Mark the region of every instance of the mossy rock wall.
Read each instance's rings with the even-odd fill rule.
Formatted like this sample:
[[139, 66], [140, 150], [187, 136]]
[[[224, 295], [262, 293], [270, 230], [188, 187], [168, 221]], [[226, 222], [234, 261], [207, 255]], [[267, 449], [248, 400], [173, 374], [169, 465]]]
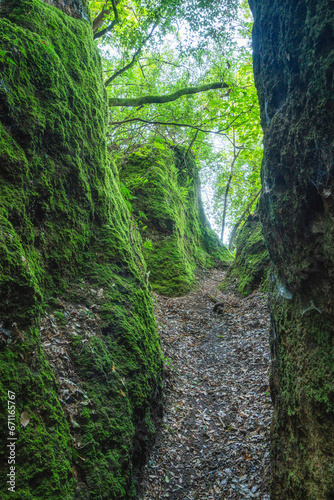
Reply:
[[289, 499], [328, 500], [334, 498], [334, 218], [334, 100], [334, 6], [331, 0], [250, 0], [255, 20], [253, 35], [255, 79], [258, 91], [264, 135], [264, 158], [262, 168], [263, 189], [260, 204], [260, 211], [265, 238], [273, 266], [272, 282], [270, 286], [272, 371], [271, 378], [271, 390], [274, 403], [274, 417], [272, 429], [272, 487], [271, 496], [273, 500]]
[[265, 244], [259, 214], [249, 215], [244, 225], [238, 231], [236, 239], [236, 253], [234, 261], [232, 262], [222, 283], [219, 288], [226, 289], [230, 282], [235, 280], [239, 291], [243, 295], [248, 295], [258, 288], [262, 291], [267, 291], [269, 284], [269, 276], [270, 266], [269, 255]]
[[148, 226], [142, 233], [143, 238], [151, 242], [153, 248], [144, 250], [150, 281], [154, 290], [168, 296], [185, 294], [195, 286], [197, 267], [211, 267], [217, 264], [227, 264], [232, 260], [232, 256], [227, 248], [220, 241], [207, 220], [202, 205], [198, 170], [193, 157], [181, 149], [159, 145], [159, 147], [147, 146], [138, 149], [121, 168], [120, 176], [125, 185], [130, 189], [134, 197], [132, 201], [134, 219], [142, 222], [137, 227]]
[[[144, 451], [145, 442], [154, 431], [151, 418], [160, 393], [162, 360], [150, 296], [146, 283], [140, 236], [131, 232], [129, 217], [106, 147], [107, 100], [101, 76], [100, 60], [93, 42], [90, 23], [76, 9], [80, 2], [72, 2], [73, 17], [39, 0], [7, 0], [1, 2], [0, 19], [0, 379], [0, 454], [1, 460], [0, 499], [32, 500], [115, 499], [133, 498], [135, 494], [132, 477], [133, 463]], [[8, 476], [8, 390], [15, 393], [16, 478], [14, 491], [9, 491]], [[30, 420], [26, 427], [20, 424], [22, 412]]]

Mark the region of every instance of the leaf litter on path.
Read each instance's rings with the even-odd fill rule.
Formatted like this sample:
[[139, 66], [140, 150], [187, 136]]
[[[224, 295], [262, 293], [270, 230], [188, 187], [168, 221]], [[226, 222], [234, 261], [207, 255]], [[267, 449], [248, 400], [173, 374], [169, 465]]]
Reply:
[[[269, 343], [268, 339], [269, 317], [265, 294], [258, 291], [243, 299], [233, 288], [224, 293], [216, 289], [225, 274], [219, 270], [214, 270], [202, 279], [197, 290], [183, 297], [169, 298], [156, 295], [157, 302], [156, 313], [163, 352], [166, 359], [165, 380], [165, 412], [160, 430], [143, 472], [138, 500], [177, 499], [197, 500], [252, 499], [269, 500], [269, 480], [270, 472], [269, 449], [269, 433], [272, 409], [269, 393]], [[224, 314], [213, 312], [213, 297], [224, 304]]]

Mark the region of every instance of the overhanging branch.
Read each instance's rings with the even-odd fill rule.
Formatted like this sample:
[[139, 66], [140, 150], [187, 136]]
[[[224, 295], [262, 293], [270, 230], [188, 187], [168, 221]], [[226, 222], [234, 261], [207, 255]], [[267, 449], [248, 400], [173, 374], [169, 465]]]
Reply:
[[185, 95], [190, 95], [211, 90], [223, 88], [229, 88], [228, 84], [220, 82], [214, 82], [216, 83], [206, 84], [201, 86], [195, 87], [190, 87], [181, 89], [171, 94], [161, 96], [155, 95], [147, 96], [136, 98], [109, 98], [109, 106], [112, 107], [120, 106], [129, 107], [134, 107], [147, 104], [161, 104], [174, 101]]

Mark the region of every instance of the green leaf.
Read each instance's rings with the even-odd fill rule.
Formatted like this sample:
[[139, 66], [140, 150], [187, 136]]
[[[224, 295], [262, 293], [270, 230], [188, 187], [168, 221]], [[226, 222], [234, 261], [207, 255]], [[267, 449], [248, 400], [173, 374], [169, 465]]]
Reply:
[[155, 147], [161, 150], [165, 150], [166, 148], [160, 143], [156, 141], [154, 143], [154, 147]]

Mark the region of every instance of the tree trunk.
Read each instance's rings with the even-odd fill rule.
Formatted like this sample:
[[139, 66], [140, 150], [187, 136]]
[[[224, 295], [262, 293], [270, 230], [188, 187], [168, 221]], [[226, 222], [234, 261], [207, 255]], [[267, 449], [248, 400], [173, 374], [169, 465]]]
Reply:
[[225, 189], [224, 200], [223, 216], [222, 223], [221, 236], [221, 240], [223, 243], [225, 229], [225, 225], [227, 209], [227, 203], [228, 195], [230, 187], [232, 181], [233, 169], [234, 162], [232, 162], [231, 167], [231, 172]]
[[[185, 95], [190, 95], [211, 90], [225, 88], [229, 87], [226, 83], [218, 82], [214, 82], [212, 83], [203, 85], [195, 87], [189, 87], [181, 89], [171, 94], [163, 95], [151, 95], [142, 97], [134, 98], [109, 98], [109, 107], [134, 107], [141, 106], [147, 104], [162, 104], [174, 101]], [[114, 78], [116, 74], [110, 78], [105, 82], [106, 87]], [[117, 72], [117, 75], [123, 73], [123, 71]]]
[[223, 242], [225, 227], [226, 221], [227, 205], [228, 195], [230, 188], [233, 176], [234, 168], [235, 163], [240, 153], [239, 149], [237, 153], [236, 151], [235, 142], [235, 130], [233, 126], [233, 142], [234, 148], [233, 159], [231, 163], [230, 169], [230, 173], [227, 184], [225, 190], [224, 198], [223, 213], [222, 225], [221, 234], [221, 241]]
[[274, 265], [270, 295], [271, 319], [271, 350], [272, 358], [271, 391], [274, 404], [274, 413], [272, 429], [272, 500], [293, 499], [334, 499], [334, 390], [333, 386], [334, 290], [334, 234], [333, 230], [334, 212], [334, 124], [333, 105], [334, 85], [333, 81], [334, 63], [334, 4], [329, 0], [273, 0], [249, 0], [255, 19], [253, 34], [254, 69], [260, 104], [265, 147], [262, 173], [263, 189], [260, 201], [260, 210], [266, 242]]

